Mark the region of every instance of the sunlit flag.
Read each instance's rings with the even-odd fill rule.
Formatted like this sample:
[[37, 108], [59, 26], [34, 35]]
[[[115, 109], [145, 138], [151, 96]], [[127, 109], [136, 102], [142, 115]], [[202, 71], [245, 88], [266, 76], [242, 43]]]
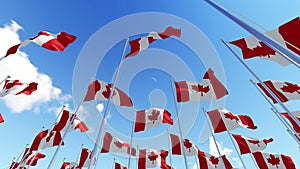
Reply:
[[253, 153], [253, 155], [258, 166], [263, 169], [296, 169], [295, 165], [291, 157], [281, 154], [272, 154], [268, 153], [256, 152], [257, 153]]
[[141, 149], [140, 151], [139, 149], [138, 167], [138, 169], [154, 168], [158, 167], [162, 169], [171, 169], [171, 167], [166, 163], [166, 159], [168, 155], [168, 151], [151, 149]]
[[253, 152], [257, 152], [263, 150], [267, 147], [268, 143], [274, 142], [272, 138], [266, 139], [257, 139], [244, 136], [236, 134], [232, 134], [233, 137], [237, 143], [241, 154], [245, 154]]

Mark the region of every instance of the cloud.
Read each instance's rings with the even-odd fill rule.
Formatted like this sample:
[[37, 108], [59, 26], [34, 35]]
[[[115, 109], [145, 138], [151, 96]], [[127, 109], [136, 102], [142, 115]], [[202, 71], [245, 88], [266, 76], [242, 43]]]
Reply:
[[239, 158], [233, 157], [232, 160], [234, 162], [237, 164], [238, 168], [243, 168], [243, 164], [241, 162]]
[[[220, 151], [221, 155], [227, 155], [227, 156], [231, 154], [233, 151], [233, 150], [223, 146], [223, 142], [218, 142], [217, 140], [217, 145]], [[209, 142], [209, 152], [210, 154], [215, 156], [219, 156], [217, 149], [214, 142], [213, 137], [210, 137]]]
[[[38, 90], [34, 92], [29, 96], [23, 94], [16, 96], [10, 95], [3, 97], [4, 102], [7, 107], [13, 112], [19, 113], [26, 110], [33, 110], [38, 113], [40, 105], [54, 101], [63, 104], [63, 102], [69, 101], [71, 99], [71, 95], [63, 94], [61, 89], [53, 86], [51, 78], [46, 74], [39, 72], [37, 67], [31, 63], [32, 62], [28, 59], [28, 55], [24, 52], [20, 51], [15, 54], [9, 56], [1, 61], [0, 62], [0, 80], [4, 79], [7, 75], [11, 75], [11, 79], [17, 79], [23, 82], [38, 82]], [[4, 56], [7, 50], [12, 46], [17, 44], [21, 42], [19, 36], [17, 32], [22, 28], [19, 24], [12, 20], [11, 23], [7, 25], [0, 29], [0, 57]]]
[[96, 106], [96, 107], [99, 112], [99, 113], [103, 113], [102, 112], [104, 108], [104, 105], [101, 103]]

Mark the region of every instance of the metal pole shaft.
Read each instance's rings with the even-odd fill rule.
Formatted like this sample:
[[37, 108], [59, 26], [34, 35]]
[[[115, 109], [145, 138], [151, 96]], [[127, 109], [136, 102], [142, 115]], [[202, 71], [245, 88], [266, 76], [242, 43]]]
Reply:
[[[171, 147], [170, 140], [171, 142], [170, 138], [170, 134], [168, 129], [167, 128], [168, 142], [169, 151], [171, 151]], [[173, 168], [172, 165], [172, 158], [171, 157], [172, 155], [171, 152], [169, 157], [171, 169]]]
[[235, 150], [237, 153], [242, 164], [244, 168], [245, 169], [246, 169], [246, 167], [239, 152], [235, 144], [231, 134], [228, 130], [227, 132], [228, 134], [232, 143], [234, 146]]
[[[131, 134], [130, 145], [130, 149], [129, 153], [130, 151], [128, 162], [128, 169], [130, 169], [131, 160], [132, 148], [133, 137], [134, 131], [134, 126], [135, 126], [134, 122], [133, 122]], [[134, 106], [134, 111], [136, 114], [136, 109]]]

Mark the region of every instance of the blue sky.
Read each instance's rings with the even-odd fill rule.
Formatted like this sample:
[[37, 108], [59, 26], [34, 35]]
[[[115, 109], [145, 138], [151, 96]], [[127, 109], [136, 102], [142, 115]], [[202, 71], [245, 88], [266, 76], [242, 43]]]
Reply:
[[[171, 1], [140, 1], [136, 0], [126, 1], [116, 0], [104, 2], [94, 0], [87, 2], [53, 1], [49, 4], [42, 4], [38, 1], [34, 0], [23, 2], [13, 0], [1, 2], [0, 10], [0, 32], [1, 56], [9, 46], [36, 35], [40, 31], [44, 30], [54, 33], [65, 31], [77, 36], [77, 40], [63, 52], [48, 51], [34, 44], [20, 49], [21, 55], [29, 55], [18, 60], [13, 56], [1, 64], [3, 72], [12, 72], [16, 77], [27, 80], [36, 79], [46, 82], [40, 96], [9, 97], [0, 100], [0, 110], [6, 121], [0, 125], [0, 130], [2, 134], [0, 148], [0, 168], [8, 167], [13, 157], [18, 156], [26, 144], [31, 144], [33, 139], [43, 126], [50, 128], [60, 107], [64, 104], [69, 104], [69, 109], [74, 110], [83, 94], [91, 77], [111, 82], [123, 49], [126, 32], [132, 32], [130, 39], [147, 33], [140, 30], [162, 31], [165, 25], [171, 24], [175, 27], [179, 25], [175, 19], [163, 23], [163, 18], [155, 20], [146, 20], [137, 23], [133, 21], [121, 27], [108, 30], [109, 34], [101, 37], [101, 29], [117, 19], [132, 14], [148, 12], [165, 13], [169, 15], [176, 16], [195, 26], [205, 37], [196, 41], [191, 40], [196, 48], [204, 52], [197, 55], [187, 41], [194, 38], [182, 28], [183, 35], [181, 39], [172, 38], [165, 41], [156, 43], [136, 57], [130, 58], [123, 63], [117, 85], [131, 96], [138, 110], [148, 108], [152, 106], [164, 107], [170, 111], [175, 119], [174, 105], [169, 81], [170, 73], [174, 73], [176, 80], [193, 80], [200, 81], [207, 68], [199, 58], [219, 57], [222, 67], [216, 67], [216, 73], [226, 85], [230, 94], [220, 103], [225, 103], [226, 108], [236, 114], [246, 114], [252, 117], [254, 121], [258, 126], [257, 130], [238, 129], [231, 132], [251, 137], [262, 138], [274, 137], [274, 141], [264, 152], [281, 153], [291, 156], [298, 167], [300, 167], [298, 146], [287, 133], [284, 127], [272, 113], [268, 104], [249, 81], [252, 76], [233, 56], [219, 40], [223, 38], [228, 41], [248, 36], [247, 32], [203, 1], [194, 1], [184, 2], [177, 0]], [[269, 30], [298, 16], [300, 1], [292, 0], [287, 3], [279, 0], [269, 1], [250, 0], [239, 2], [231, 0], [222, 2], [227, 6], [252, 19]], [[192, 125], [187, 125], [187, 136], [204, 151], [211, 152], [209, 141], [199, 144], [199, 138], [205, 119], [202, 112], [201, 107], [209, 108], [217, 105], [204, 102], [199, 104], [199, 110], [196, 103], [176, 104], [183, 111], [179, 112], [186, 120], [180, 123], [189, 124], [188, 117], [196, 119]], [[252, 59], [245, 62], [264, 80], [274, 79], [299, 83], [299, 70], [293, 65], [282, 67], [275, 63], [258, 59]], [[90, 138], [95, 138], [95, 133], [91, 132], [86, 134], [76, 131], [69, 134], [65, 141], [66, 145], [62, 148], [57, 157], [53, 168], [59, 168], [64, 157], [69, 161], [74, 161], [78, 156], [81, 144], [92, 150], [93, 142]], [[128, 141], [134, 117], [133, 109], [111, 106], [108, 130], [122, 139]], [[133, 145], [146, 144], [154, 148], [167, 147], [167, 138], [163, 135], [165, 130], [171, 126], [163, 125], [158, 128], [142, 133], [133, 134], [136, 139]], [[86, 120], [91, 129], [97, 129], [100, 119], [99, 113], [95, 107], [99, 104], [107, 105], [105, 101], [84, 103], [79, 115]], [[239, 163], [234, 160], [237, 156], [227, 134], [223, 133], [215, 135], [226, 153], [230, 153], [229, 158], [234, 166], [238, 167]], [[108, 168], [112, 166], [113, 158], [127, 165], [127, 157], [101, 154], [97, 168]], [[55, 148], [42, 150], [48, 157], [39, 161], [37, 168], [43, 168], [47, 166]], [[172, 157], [175, 168], [183, 168], [183, 157]], [[242, 156], [247, 168], [254, 168], [253, 163], [248, 155]], [[85, 70], [90, 73], [91, 65], [96, 65], [101, 57], [102, 61], [97, 68], [95, 74], [85, 74]], [[85, 50], [90, 41], [96, 51], [90, 51], [92, 55], [86, 56]], [[295, 100], [286, 104], [293, 110], [300, 109]], [[104, 46], [109, 43], [115, 44], [101, 56]], [[210, 55], [206, 55], [212, 45], [215, 49]], [[189, 158], [190, 167], [194, 166], [194, 158]], [[124, 40], [111, 41], [119, 35]], [[178, 131], [177, 126], [170, 127], [170, 131]], [[4, 78], [8, 74], [0, 74], [0, 79]], [[132, 167], [136, 165], [136, 161], [132, 159]], [[141, 24], [141, 29], [132, 26]], [[1, 33], [10, 29], [10, 34]], [[159, 137], [156, 143], [151, 139]], [[189, 74], [181, 70], [190, 70]], [[23, 28], [18, 30], [16, 24]], [[90, 37], [98, 37], [95, 41]], [[240, 54], [239, 49], [233, 48]], [[142, 32], [133, 32], [137, 30]]]

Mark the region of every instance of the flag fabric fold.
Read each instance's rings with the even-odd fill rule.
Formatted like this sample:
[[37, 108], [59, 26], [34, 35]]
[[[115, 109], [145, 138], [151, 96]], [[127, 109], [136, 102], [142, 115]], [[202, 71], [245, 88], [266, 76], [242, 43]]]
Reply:
[[201, 83], [197, 82], [182, 81], [178, 82], [174, 82], [176, 89], [177, 102], [184, 102], [191, 101], [198, 102], [206, 100], [208, 101], [212, 101], [217, 100], [223, 97], [229, 93], [222, 83], [218, 80], [214, 74], [214, 72], [210, 67], [207, 72], [204, 74], [203, 79]]
[[295, 165], [291, 157], [281, 154], [274, 154], [258, 152], [256, 152], [252, 154], [257, 164], [260, 169], [296, 169]]
[[237, 143], [240, 151], [240, 154], [246, 154], [254, 152], [257, 152], [263, 150], [267, 147], [268, 143], [269, 143], [273, 142], [273, 138], [265, 139], [259, 139], [251, 138], [236, 134], [232, 134], [233, 137]]
[[79, 162], [78, 166], [76, 168], [80, 169], [84, 167], [89, 167], [90, 161], [93, 160], [92, 165], [94, 166], [96, 163], [96, 157], [94, 157], [92, 160], [92, 152], [93, 151], [91, 151], [86, 148], [82, 148], [81, 151], [80, 155]]
[[139, 151], [138, 168], [139, 169], [154, 168], [158, 167], [162, 169], [171, 169], [171, 167], [166, 163], [166, 159], [168, 155], [168, 151], [162, 150], [146, 149], [142, 149], [140, 150]]
[[[73, 114], [67, 110], [63, 110], [63, 111], [60, 117], [58, 122], [55, 123], [52, 130], [55, 131], [66, 131], [68, 127], [68, 126], [70, 123], [72, 124], [71, 125], [68, 131], [69, 132], [73, 130], [79, 129], [81, 131], [79, 132], [84, 132], [88, 131], [88, 128], [84, 122], [77, 117], [77, 115], [76, 114], [74, 118], [73, 116], [75, 115]], [[71, 123], [71, 121], [73, 117], [73, 121], [72, 123]]]
[[79, 165], [75, 162], [63, 162], [62, 167], [61, 165], [61, 169], [77, 169], [75, 168]]
[[20, 82], [19, 80], [6, 80], [4, 84], [3, 88], [0, 92], [0, 97], [3, 97], [9, 94], [12, 95], [17, 95], [21, 94], [30, 95], [35, 91], [37, 90], [38, 83], [35, 82], [27, 83]]
[[171, 114], [169, 111], [159, 108], [151, 108], [147, 110], [141, 110], [136, 112], [136, 118], [134, 132], [138, 132], [147, 130], [152, 128], [156, 128], [157, 127], [163, 123], [173, 125], [173, 119], [171, 118]]
[[114, 167], [115, 165], [114, 169], [129, 169], [124, 165], [119, 164], [121, 163], [116, 162], [114, 163]]
[[3, 123], [4, 121], [4, 119], [1, 113], [0, 114], [0, 123]]
[[182, 146], [183, 148], [185, 152], [185, 155], [190, 156], [197, 155], [198, 151], [198, 147], [194, 144], [188, 139], [184, 139], [184, 141], [183, 146], [182, 143], [181, 144], [179, 136], [174, 134], [170, 134], [170, 138], [172, 147], [172, 154], [175, 155], [182, 155]]
[[[40, 149], [40, 148], [43, 149], [50, 147], [58, 146], [62, 139], [61, 133], [56, 131], [53, 131], [48, 129], [40, 132], [35, 138], [30, 148], [30, 151], [36, 151]], [[63, 141], [61, 145], [64, 145], [64, 143]]]
[[[296, 131], [294, 132], [300, 133], [300, 127], [288, 113], [282, 112], [284, 113], [280, 113], [282, 116], [289, 120], [292, 125], [294, 130]], [[294, 115], [300, 122], [300, 111], [298, 110], [299, 111], [295, 111], [291, 112], [293, 116]], [[298, 137], [296, 134], [297, 138], [300, 138], [298, 134]]]
[[199, 150], [198, 151], [198, 158], [199, 164], [201, 169], [233, 169], [232, 165], [231, 164], [225, 155], [221, 156], [221, 159], [220, 157], [216, 157], [208, 153], [203, 152]]

